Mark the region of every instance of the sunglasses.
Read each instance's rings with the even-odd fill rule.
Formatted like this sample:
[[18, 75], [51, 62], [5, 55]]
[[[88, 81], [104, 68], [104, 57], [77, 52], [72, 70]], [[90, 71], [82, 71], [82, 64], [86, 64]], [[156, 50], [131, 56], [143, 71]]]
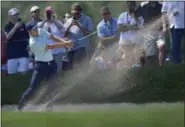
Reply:
[[111, 14], [109, 13], [111, 12], [106, 12], [102, 14], [103, 16]]

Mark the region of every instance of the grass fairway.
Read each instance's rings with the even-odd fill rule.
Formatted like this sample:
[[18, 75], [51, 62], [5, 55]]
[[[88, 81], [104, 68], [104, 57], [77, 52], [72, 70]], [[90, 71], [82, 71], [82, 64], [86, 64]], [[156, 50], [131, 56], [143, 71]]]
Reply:
[[113, 107], [110, 109], [99, 111], [73, 112], [17, 112], [11, 112], [3, 111], [2, 114], [2, 127], [184, 127], [184, 105], [179, 103], [177, 104], [162, 104], [140, 105], [138, 106], [134, 105], [128, 106], [121, 108], [115, 108]]

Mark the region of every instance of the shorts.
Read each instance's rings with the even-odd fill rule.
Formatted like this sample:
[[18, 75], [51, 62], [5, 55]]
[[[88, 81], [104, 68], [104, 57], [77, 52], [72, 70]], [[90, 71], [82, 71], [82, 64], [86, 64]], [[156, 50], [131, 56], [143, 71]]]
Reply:
[[7, 63], [8, 70], [8, 74], [15, 74], [19, 72], [24, 72], [28, 71], [29, 63], [29, 59], [25, 57], [21, 58], [11, 59], [9, 59]]

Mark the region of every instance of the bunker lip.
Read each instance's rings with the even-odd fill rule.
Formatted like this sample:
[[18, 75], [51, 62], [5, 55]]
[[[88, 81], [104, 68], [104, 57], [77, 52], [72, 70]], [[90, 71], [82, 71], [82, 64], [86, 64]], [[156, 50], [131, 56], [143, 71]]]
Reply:
[[[70, 104], [58, 105], [54, 105], [51, 109], [47, 109], [45, 104], [37, 105], [28, 104], [23, 111], [24, 112], [45, 112], [49, 111], [58, 112], [73, 112], [90, 111], [109, 111], [113, 111], [125, 108], [126, 109], [131, 109], [137, 107], [141, 107], [145, 108], [150, 107], [159, 107], [164, 108], [170, 106], [182, 105], [184, 104], [183, 102], [179, 102], [173, 103], [161, 102], [163, 103], [149, 103], [143, 104], [125, 103], [119, 103], [113, 104], [109, 103], [103, 104]], [[15, 111], [17, 105], [5, 105], [0, 109], [3, 111]]]

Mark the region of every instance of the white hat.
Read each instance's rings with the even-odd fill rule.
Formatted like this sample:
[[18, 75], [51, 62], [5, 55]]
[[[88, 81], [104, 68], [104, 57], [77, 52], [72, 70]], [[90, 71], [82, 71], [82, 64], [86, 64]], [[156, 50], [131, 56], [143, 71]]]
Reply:
[[8, 14], [12, 16], [17, 14], [18, 12], [19, 14], [19, 10], [15, 8], [13, 8], [9, 10], [8, 13]]
[[33, 6], [30, 10], [30, 14], [31, 13], [35, 11], [41, 9], [37, 6]]

